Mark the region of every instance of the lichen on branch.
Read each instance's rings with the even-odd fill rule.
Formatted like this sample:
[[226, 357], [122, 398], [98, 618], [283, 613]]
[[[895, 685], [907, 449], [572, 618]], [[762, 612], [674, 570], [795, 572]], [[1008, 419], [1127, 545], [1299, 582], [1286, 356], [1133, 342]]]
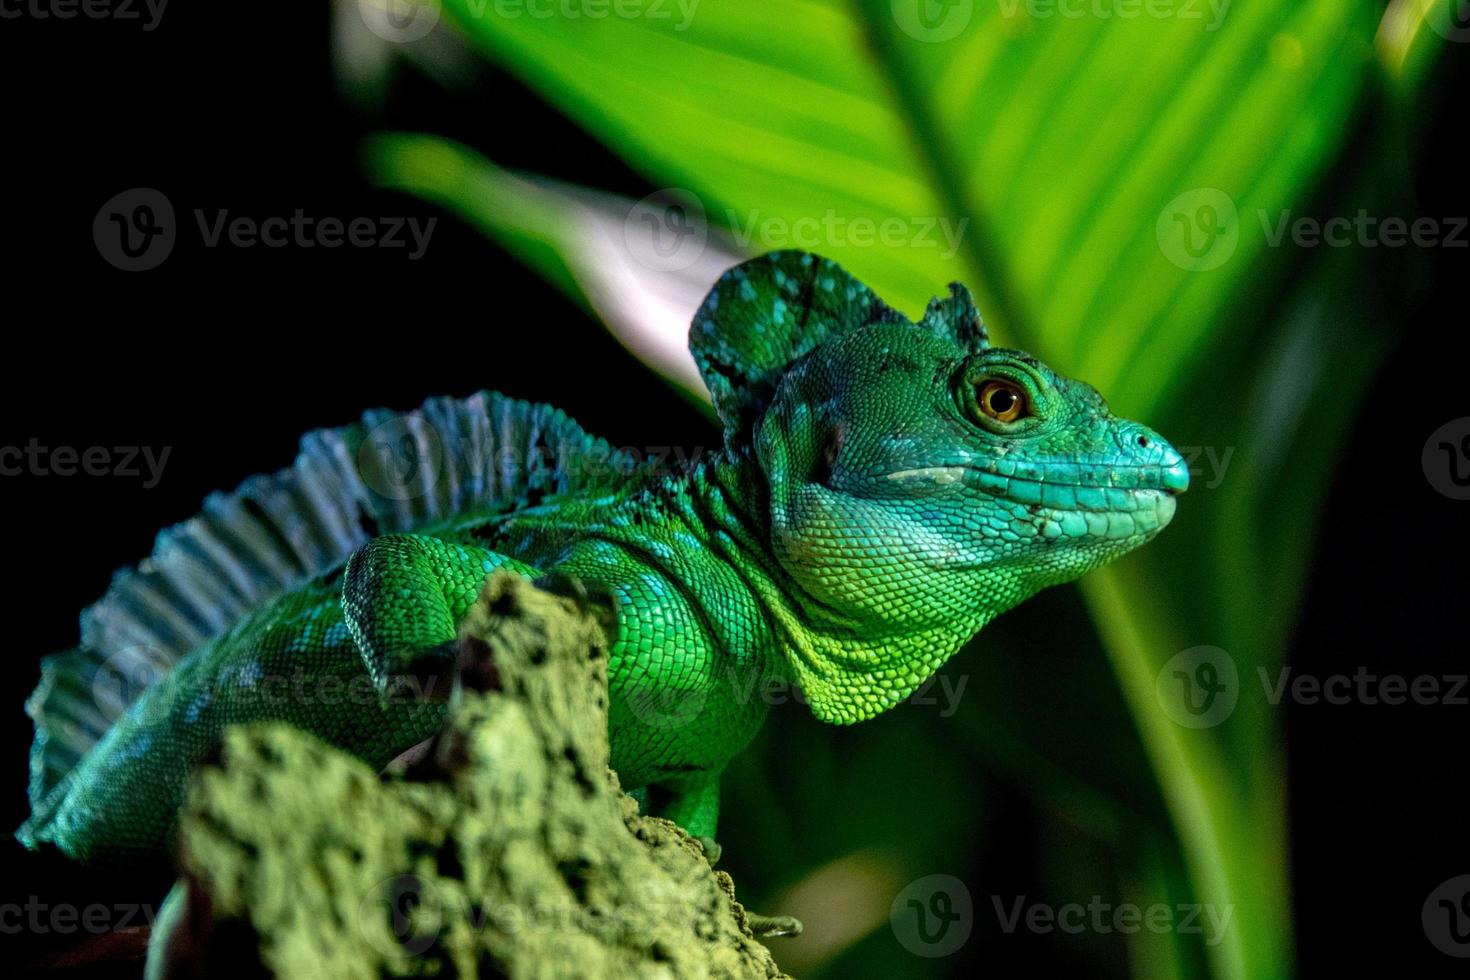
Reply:
[[493, 575], [461, 627], [456, 683], [446, 728], [405, 777], [384, 779], [360, 761], [284, 724], [251, 725], [228, 730], [219, 762], [197, 773], [181, 818], [179, 838], [182, 878], [171, 896], [150, 954], [149, 975], [174, 978], [251, 970], [283, 977], [475, 976], [544, 977], [583, 976], [762, 978], [782, 976], [766, 948], [752, 937], [729, 876], [711, 869], [699, 844], [669, 821], [641, 816], [608, 767], [606, 639], [591, 603], [541, 590], [515, 575]]

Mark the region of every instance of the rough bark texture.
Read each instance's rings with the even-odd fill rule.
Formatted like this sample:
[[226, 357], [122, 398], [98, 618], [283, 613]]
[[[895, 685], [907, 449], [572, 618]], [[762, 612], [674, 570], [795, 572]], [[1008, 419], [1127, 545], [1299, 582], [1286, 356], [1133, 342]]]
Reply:
[[458, 682], [445, 732], [404, 778], [384, 779], [360, 762], [286, 725], [250, 726], [229, 731], [220, 762], [201, 771], [191, 790], [180, 828], [181, 879], [157, 932], [149, 964], [151, 976], [184, 977], [248, 971], [285, 977], [468, 976], [552, 977], [589, 976], [762, 978], [782, 976], [766, 948], [752, 937], [728, 875], [711, 869], [699, 845], [671, 822], [640, 816], [608, 767], [605, 640], [586, 603], [547, 593], [512, 575], [496, 575], [461, 628]]

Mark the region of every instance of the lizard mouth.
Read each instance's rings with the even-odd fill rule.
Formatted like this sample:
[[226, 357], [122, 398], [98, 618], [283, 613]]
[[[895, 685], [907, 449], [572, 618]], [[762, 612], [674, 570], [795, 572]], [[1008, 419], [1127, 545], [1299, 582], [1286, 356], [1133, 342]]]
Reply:
[[967, 473], [966, 483], [988, 494], [1027, 508], [1038, 516], [1040, 534], [1049, 541], [1104, 542], [1135, 544], [1152, 537], [1164, 529], [1174, 518], [1181, 489], [1165, 486], [1103, 486], [1081, 483], [1067, 483], [1014, 477], [997, 479], [994, 474], [982, 471], [978, 475]]
[[1188, 469], [1182, 461], [1172, 465], [1093, 466], [1069, 463], [1041, 464], [994, 462], [982, 467], [971, 464], [906, 469], [888, 474], [889, 481], [935, 485], [958, 484], [1016, 503], [1059, 511], [1105, 513], [1123, 513], [1167, 507], [1172, 512], [1176, 497], [1188, 488]]
[[972, 465], [929, 467], [888, 473], [888, 480], [937, 486], [958, 484], [1030, 510], [1041, 519], [1037, 529], [1049, 540], [1137, 541], [1153, 536], [1170, 523], [1176, 511], [1178, 497], [1188, 486], [1188, 474], [1182, 462], [1176, 466], [1086, 466], [1063, 464], [1044, 467], [1031, 464], [1010, 467], [1012, 473], [1002, 473], [1000, 465], [980, 467]]
[[1059, 511], [1106, 513], [1122, 513], [1156, 509], [1165, 504], [1172, 511], [1177, 496], [1182, 490], [1162, 485], [1100, 485], [1092, 483], [1034, 479], [1014, 476], [1006, 477], [980, 470], [967, 469], [964, 481], [967, 485], [993, 496], [1026, 505], [1035, 505]]

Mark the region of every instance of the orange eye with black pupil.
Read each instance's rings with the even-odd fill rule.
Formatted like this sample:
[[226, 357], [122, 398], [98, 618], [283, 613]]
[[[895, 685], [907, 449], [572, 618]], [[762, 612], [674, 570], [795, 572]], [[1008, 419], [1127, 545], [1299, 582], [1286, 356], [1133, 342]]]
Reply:
[[976, 402], [982, 414], [1001, 422], [1012, 422], [1026, 414], [1027, 406], [1026, 394], [1019, 386], [1009, 381], [997, 379], [985, 380], [979, 387], [976, 396]]

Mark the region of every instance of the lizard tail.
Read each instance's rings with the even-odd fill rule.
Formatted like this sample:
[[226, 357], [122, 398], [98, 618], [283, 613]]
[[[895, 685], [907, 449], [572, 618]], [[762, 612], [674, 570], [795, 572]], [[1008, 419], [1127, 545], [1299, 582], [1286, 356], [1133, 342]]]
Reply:
[[137, 566], [117, 572], [106, 594], [81, 614], [81, 646], [43, 659], [41, 681], [26, 706], [35, 724], [29, 791], [33, 814], [27, 828], [46, 818], [48, 796], [138, 697], [190, 653], [226, 631], [260, 605], [340, 565], [357, 549], [379, 534], [429, 529], [575, 490], [617, 486], [634, 469], [632, 458], [589, 434], [556, 408], [483, 391], [466, 399], [435, 398], [410, 413], [370, 410], [356, 424], [307, 433], [292, 467], [250, 479], [233, 492], [211, 494], [199, 515], [159, 533], [151, 556]]
[[[101, 680], [111, 668], [121, 678], [123, 670], [140, 677], [139, 671], [154, 672], [159, 665], [145, 661], [145, 651], [139, 649], [139, 661], [131, 667], [122, 663], [110, 664], [100, 651], [78, 647], [43, 659], [41, 680], [26, 702], [26, 712], [34, 719], [36, 732], [31, 751], [29, 794], [33, 809], [105, 734], [125, 705], [117, 706], [109, 686]], [[20, 830], [21, 841], [32, 847], [31, 822]]]

